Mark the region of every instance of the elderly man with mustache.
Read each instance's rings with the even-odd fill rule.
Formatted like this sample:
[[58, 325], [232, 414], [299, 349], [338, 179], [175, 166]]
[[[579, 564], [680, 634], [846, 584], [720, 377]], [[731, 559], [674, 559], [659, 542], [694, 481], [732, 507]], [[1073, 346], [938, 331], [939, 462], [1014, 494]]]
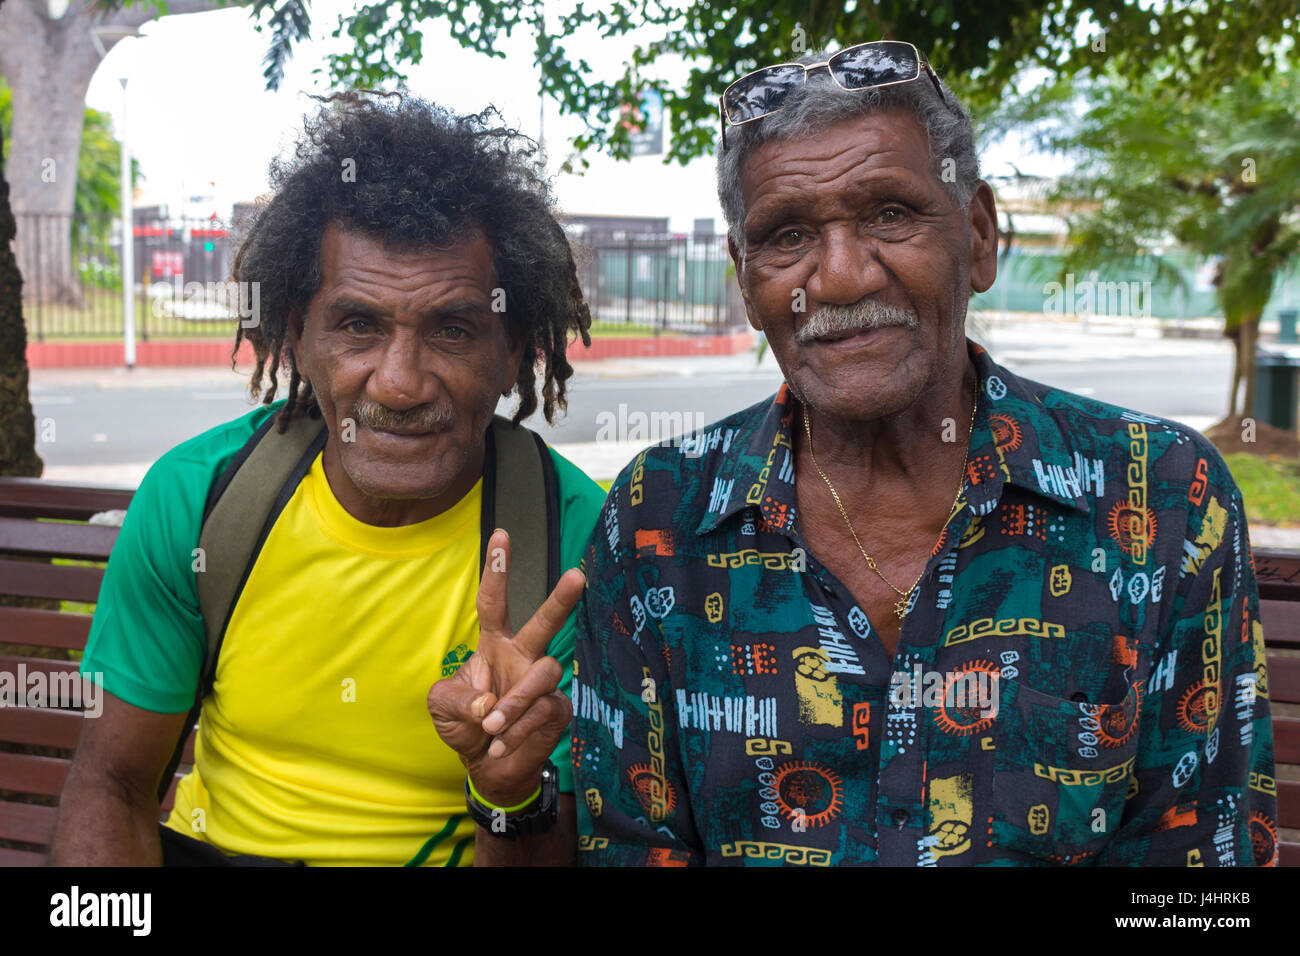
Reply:
[[728, 417], [674, 447], [642, 451], [613, 485], [587, 556], [575, 654], [573, 751], [579, 792], [580, 863], [649, 865], [1268, 865], [1276, 862], [1276, 806], [1258, 601], [1242, 500], [1219, 454], [1191, 429], [1023, 380], [965, 338], [966, 300], [994, 283], [998, 237], [993, 192], [980, 178], [969, 117], [910, 44], [885, 40], [755, 71], [724, 92], [717, 182], [750, 325], [765, 332], [786, 379], [774, 398]]
[[[255, 347], [254, 395], [264, 393], [263, 407], [177, 446], [152, 468], [135, 497], [107, 568], [82, 668], [106, 689], [103, 718], [87, 722], [62, 798], [52, 853], [55, 864], [446, 865], [573, 862], [576, 844], [568, 739], [572, 610], [583, 584], [577, 565], [604, 496], [599, 486], [529, 433], [492, 420], [500, 397], [518, 394], [514, 425], [538, 408], [538, 374], [546, 419], [565, 406], [566, 342], [590, 327], [569, 246], [552, 210], [531, 141], [492, 123], [492, 112], [460, 118], [418, 100], [344, 94], [311, 119], [293, 160], [272, 166], [276, 194], [258, 213], [235, 259], [234, 279], [259, 290], [260, 314], [238, 333]], [[168, 759], [199, 712], [194, 769], [180, 782], [167, 824], [159, 828], [159, 783], [172, 777]], [[257, 544], [207, 555], [197, 544], [257, 507]], [[525, 554], [539, 567], [532, 606], [507, 608], [510, 559]], [[302, 435], [311, 440], [284, 481], [256, 483], [267, 456]], [[510, 541], [488, 515], [489, 500], [514, 514], [537, 515], [531, 540]], [[204, 604], [212, 574], [235, 572], [229, 608]], [[492, 463], [521, 443], [535, 481]], [[287, 397], [276, 402], [281, 370], [288, 376]]]

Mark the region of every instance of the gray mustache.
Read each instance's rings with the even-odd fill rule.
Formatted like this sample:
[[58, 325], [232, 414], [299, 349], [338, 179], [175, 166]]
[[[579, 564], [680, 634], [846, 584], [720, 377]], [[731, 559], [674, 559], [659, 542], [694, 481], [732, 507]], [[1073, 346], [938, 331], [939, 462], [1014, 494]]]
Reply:
[[824, 305], [795, 333], [797, 344], [806, 345], [819, 338], [846, 333], [854, 333], [897, 326], [916, 331], [920, 326], [919, 317], [911, 310], [880, 304], [865, 298], [849, 306], [833, 305]]
[[420, 431], [424, 432], [445, 430], [453, 424], [455, 419], [454, 409], [448, 405], [426, 404], [403, 410], [395, 410], [376, 402], [362, 398], [354, 404], [354, 418], [358, 426], [381, 430], [410, 431]]

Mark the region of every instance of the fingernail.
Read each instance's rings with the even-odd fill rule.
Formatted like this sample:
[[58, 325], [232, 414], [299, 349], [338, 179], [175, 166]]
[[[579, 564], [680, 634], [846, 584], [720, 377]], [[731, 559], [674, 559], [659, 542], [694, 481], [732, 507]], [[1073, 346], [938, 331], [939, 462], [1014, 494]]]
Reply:
[[489, 755], [495, 758], [501, 757], [504, 753], [506, 748], [504, 744], [501, 740], [496, 740], [489, 746]]
[[486, 706], [488, 695], [485, 694], [474, 700], [471, 706], [471, 711], [474, 717], [480, 719], [483, 717]]
[[483, 729], [486, 733], [493, 734], [497, 733], [504, 726], [505, 720], [504, 715], [499, 711], [494, 711], [484, 719], [482, 725]]

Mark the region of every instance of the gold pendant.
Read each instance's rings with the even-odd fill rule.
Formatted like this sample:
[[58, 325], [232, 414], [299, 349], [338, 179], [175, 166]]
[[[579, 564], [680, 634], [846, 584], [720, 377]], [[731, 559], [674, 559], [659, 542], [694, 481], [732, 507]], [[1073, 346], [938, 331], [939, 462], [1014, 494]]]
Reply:
[[903, 620], [905, 616], [908, 602], [909, 595], [904, 595], [900, 600], [895, 603], [894, 608], [896, 615], [899, 620]]

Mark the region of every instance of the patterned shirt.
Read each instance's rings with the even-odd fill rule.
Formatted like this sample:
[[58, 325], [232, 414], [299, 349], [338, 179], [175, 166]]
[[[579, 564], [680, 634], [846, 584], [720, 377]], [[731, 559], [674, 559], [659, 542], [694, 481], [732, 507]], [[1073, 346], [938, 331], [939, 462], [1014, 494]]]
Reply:
[[577, 610], [572, 754], [579, 804], [580, 860], [585, 864], [1019, 865], [1080, 863], [1210, 866], [1276, 864], [1276, 795], [1259, 602], [1240, 494], [1219, 454], [1194, 430], [1020, 379], [970, 342], [980, 395], [961, 500], [913, 593], [892, 660], [849, 590], [817, 559], [817, 543], [803, 538], [796, 506], [791, 420], [798, 404], [784, 384], [776, 395], [672, 446], [646, 448], [615, 480], [584, 561], [589, 583]]

